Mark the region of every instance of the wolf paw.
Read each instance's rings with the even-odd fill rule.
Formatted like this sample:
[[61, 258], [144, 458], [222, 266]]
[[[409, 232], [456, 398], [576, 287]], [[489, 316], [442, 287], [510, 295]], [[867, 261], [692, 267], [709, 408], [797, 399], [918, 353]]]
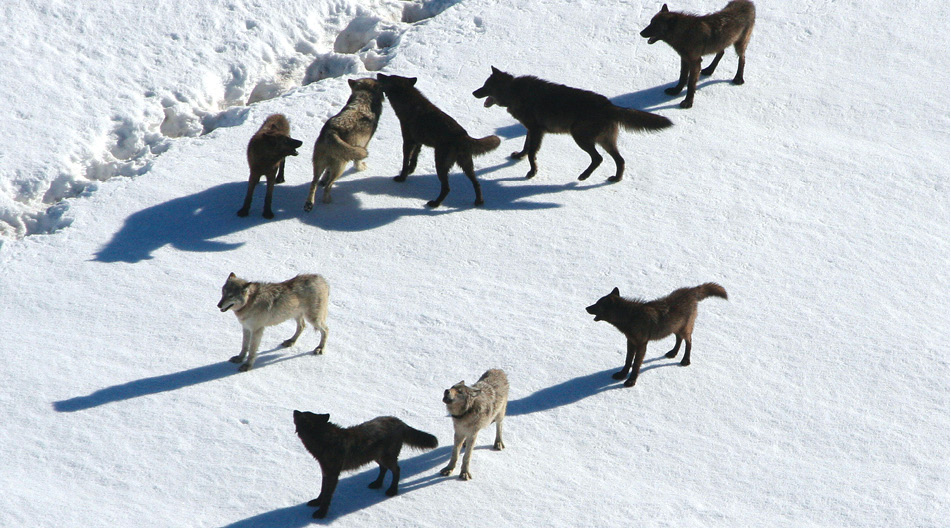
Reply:
[[624, 386], [625, 387], [633, 387], [635, 384], [636, 380], [632, 378], [633, 379], [629, 379], [623, 384]]
[[623, 370], [612, 374], [612, 378], [616, 380], [618, 380], [625, 379], [628, 375], [628, 371]]
[[233, 363], [240, 363], [244, 361], [245, 357], [240, 355], [237, 355], [230, 358], [229, 361]]
[[612, 183], [616, 183], [622, 181], [622, 176], [616, 176], [618, 175], [607, 178], [609, 179], [607, 180]]
[[689, 360], [685, 359], [680, 362], [680, 365], [685, 367], [690, 365], [691, 363]]
[[441, 470], [440, 471], [440, 475], [445, 476], [447, 476], [451, 475], [452, 471], [453, 471], [454, 467], [446, 467]]
[[671, 358], [671, 359], [676, 357], [678, 352], [676, 350], [672, 350], [665, 354], [666, 359], [667, 358]]
[[472, 474], [468, 471], [464, 471], [460, 473], [459, 479], [462, 480], [467, 481], [473, 479]]
[[692, 101], [689, 101], [685, 99], [685, 100], [680, 103], [680, 108], [684, 109], [688, 109], [692, 107], [693, 103]]
[[379, 481], [375, 480], [368, 485], [368, 488], [373, 489], [378, 489], [382, 487], [382, 481]]
[[390, 497], [397, 496], [398, 494], [398, 489], [393, 488], [389, 488], [385, 493], [386, 495]]
[[496, 440], [493, 446], [493, 450], [499, 451], [505, 449], [505, 447], [504, 443], [500, 440]]
[[436, 200], [431, 200], [426, 203], [427, 207], [434, 208], [438, 207], [442, 203]]
[[327, 513], [327, 509], [323, 508], [319, 509], [313, 513], [312, 517], [316, 519], [321, 519], [326, 517]]
[[665, 94], [672, 96], [676, 96], [682, 92], [683, 88], [673, 87], [664, 90]]
[[518, 160], [522, 159], [526, 155], [526, 151], [518, 151], [510, 154], [510, 158], [513, 159]]
[[740, 85], [744, 84], [745, 80], [741, 78], [737, 79], [735, 77], [732, 81], [732, 84], [736, 85]]
[[243, 363], [239, 368], [239, 372], [245, 372], [251, 369], [252, 368], [251, 364], [247, 363]]
[[362, 171], [360, 172], [367, 170], [368, 167], [366, 162], [362, 160], [359, 160], [354, 162], [354, 168], [358, 171]]
[[404, 182], [407, 178], [407, 176], [403, 175], [399, 175], [395, 177], [394, 176], [394, 181], [399, 182]]
[[245, 217], [248, 216], [250, 210], [242, 208], [237, 212], [237, 216], [241, 217]]
[[318, 347], [314, 349], [313, 354], [314, 355], [322, 355], [324, 351], [323, 347], [318, 346]]
[[525, 176], [526, 179], [530, 179], [534, 177], [535, 177], [537, 172], [534, 170], [530, 170]]
[[315, 203], [307, 201], [309, 202], [305, 202], [304, 209], [305, 212], [310, 212], [313, 208]]
[[274, 217], [274, 213], [271, 211], [266, 211], [261, 215], [266, 219], [273, 219]]

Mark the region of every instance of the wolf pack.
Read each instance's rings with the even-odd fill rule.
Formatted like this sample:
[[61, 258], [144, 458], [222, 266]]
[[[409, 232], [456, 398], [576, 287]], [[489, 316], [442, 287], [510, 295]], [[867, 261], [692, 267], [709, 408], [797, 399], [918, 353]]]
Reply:
[[[379, 123], [386, 99], [399, 120], [402, 137], [402, 163], [395, 181], [403, 182], [415, 171], [422, 146], [433, 148], [440, 193], [425, 205], [438, 208], [449, 193], [449, 172], [457, 164], [472, 184], [476, 207], [485, 204], [472, 159], [496, 150], [502, 141], [495, 134], [474, 139], [457, 121], [437, 107], [416, 86], [417, 78], [377, 73], [376, 78], [348, 79], [351, 95], [341, 111], [326, 121], [315, 143], [312, 160], [313, 179], [303, 208], [312, 211], [318, 187], [323, 187], [322, 202], [331, 203], [331, 189], [351, 162], [358, 171], [366, 170], [367, 149]], [[545, 133], [568, 134], [591, 159], [577, 179], [588, 179], [603, 161], [598, 145], [615, 161], [615, 171], [608, 181], [620, 182], [626, 165], [617, 147], [618, 131], [658, 131], [673, 125], [668, 118], [641, 110], [619, 107], [600, 94], [551, 82], [529, 75], [514, 75], [492, 67], [490, 77], [471, 95], [484, 101], [484, 107], [501, 106], [526, 128], [524, 147], [509, 156], [514, 159], [529, 158], [528, 179], [538, 174], [537, 154]], [[376, 462], [380, 472], [369, 488], [382, 488], [387, 470], [392, 476], [386, 495], [397, 496], [400, 473], [398, 457], [404, 444], [419, 449], [434, 449], [438, 444], [436, 436], [413, 428], [394, 416], [384, 416], [346, 428], [331, 423], [328, 415], [295, 410], [293, 416], [298, 437], [320, 465], [322, 476], [320, 495], [307, 504], [316, 508], [314, 518], [325, 518], [341, 472]], [[244, 372], [253, 368], [265, 328], [294, 319], [296, 330], [281, 346], [293, 347], [309, 322], [321, 335], [313, 354], [323, 354], [328, 339], [329, 284], [320, 274], [302, 274], [281, 283], [251, 282], [230, 274], [222, 288], [219, 310], [234, 312], [243, 329], [241, 352], [230, 359]], [[665, 4], [640, 33], [650, 45], [663, 40], [680, 55], [681, 67], [678, 83], [664, 92], [674, 97], [687, 89], [680, 108], [692, 108], [699, 76], [712, 76], [728, 46], [733, 46], [739, 58], [732, 84], [744, 84], [745, 52], [754, 26], [755, 8], [751, 0], [732, 0], [721, 10], [704, 16], [673, 11]], [[623, 368], [611, 375], [627, 388], [635, 385], [649, 342], [675, 336], [675, 344], [665, 357], [676, 358], [683, 344], [682, 366], [691, 365], [691, 339], [699, 302], [708, 297], [729, 298], [723, 286], [710, 282], [698, 286], [681, 288], [655, 300], [622, 297], [617, 287], [585, 309], [597, 321], [606, 321], [623, 333], [628, 347]], [[470, 462], [479, 431], [494, 423], [497, 429], [493, 449], [503, 450], [502, 427], [508, 401], [509, 381], [502, 369], [489, 369], [471, 387], [462, 381], [445, 390], [442, 398], [453, 424], [453, 447], [449, 462], [439, 473], [451, 475], [461, 454], [460, 479], [471, 480]], [[271, 219], [273, 186], [284, 182], [285, 157], [296, 156], [303, 142], [291, 137], [289, 121], [282, 114], [272, 114], [250, 140], [246, 151], [250, 172], [247, 193], [237, 216], [248, 216], [256, 185], [265, 177], [267, 186], [262, 216]], [[715, 54], [708, 67], [701, 69], [701, 57]]]

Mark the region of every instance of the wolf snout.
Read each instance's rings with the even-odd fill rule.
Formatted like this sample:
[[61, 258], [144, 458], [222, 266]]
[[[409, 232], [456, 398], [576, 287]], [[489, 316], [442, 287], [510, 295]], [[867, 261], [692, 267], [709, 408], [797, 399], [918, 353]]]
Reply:
[[221, 312], [226, 312], [233, 306], [233, 302], [226, 305], [223, 305], [223, 300], [222, 302], [218, 303], [218, 308], [219, 308]]
[[484, 108], [488, 108], [496, 104], [495, 100], [492, 96], [488, 96], [485, 101], [484, 104]]
[[446, 390], [442, 399], [443, 403], [447, 403], [445, 404], [451, 403], [452, 400], [449, 393], [449, 390]]

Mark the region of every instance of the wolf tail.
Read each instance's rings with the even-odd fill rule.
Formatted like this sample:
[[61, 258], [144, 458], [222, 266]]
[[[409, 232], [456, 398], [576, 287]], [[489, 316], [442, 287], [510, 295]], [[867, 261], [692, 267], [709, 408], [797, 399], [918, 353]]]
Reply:
[[698, 300], [702, 300], [708, 297], [713, 296], [719, 297], [724, 299], [728, 299], [726, 290], [720, 285], [716, 283], [710, 282], [711, 283], [706, 283], [696, 287], [695, 290], [697, 293]]
[[471, 153], [473, 156], [477, 156], [485, 154], [499, 147], [501, 141], [499, 137], [495, 135], [491, 135], [481, 138], [482, 139], [469, 138]]
[[329, 138], [330, 140], [344, 150], [348, 157], [353, 160], [361, 160], [368, 157], [368, 151], [362, 147], [352, 145], [343, 140], [336, 131], [331, 131]]
[[672, 126], [672, 122], [666, 117], [643, 111], [634, 109], [619, 107], [614, 107], [614, 117], [621, 126], [630, 131], [660, 130]]
[[432, 449], [438, 447], [438, 441], [436, 437], [428, 433], [406, 426], [403, 435], [403, 443], [419, 449]]

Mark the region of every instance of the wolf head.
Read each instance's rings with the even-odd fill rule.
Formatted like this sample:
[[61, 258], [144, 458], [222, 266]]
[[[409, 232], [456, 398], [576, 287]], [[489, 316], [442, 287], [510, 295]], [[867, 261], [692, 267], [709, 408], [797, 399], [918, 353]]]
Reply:
[[387, 96], [404, 91], [415, 86], [418, 78], [412, 77], [404, 77], [393, 75], [377, 74], [377, 80], [382, 90]]
[[648, 44], [652, 44], [660, 40], [664, 40], [669, 33], [672, 32], [677, 22], [677, 18], [674, 13], [670, 12], [666, 4], [664, 4], [660, 11], [653, 17], [650, 23], [645, 29], [640, 32], [641, 36], [648, 39]]
[[298, 155], [296, 149], [302, 146], [303, 142], [289, 137], [290, 126], [286, 117], [282, 114], [271, 114], [265, 121], [255, 136], [259, 136], [259, 141], [263, 142], [267, 150], [282, 158], [291, 155], [295, 156]]
[[493, 66], [491, 75], [486, 80], [483, 86], [473, 92], [473, 96], [477, 98], [487, 97], [483, 106], [487, 108], [497, 104], [504, 107], [509, 105], [508, 99], [509, 87], [515, 77], [498, 69]]
[[459, 415], [466, 411], [470, 405], [471, 400], [477, 396], [480, 391], [476, 389], [466, 386], [464, 381], [461, 381], [444, 391], [443, 401], [446, 405], [448, 410], [451, 415]]
[[231, 273], [222, 288], [222, 297], [218, 304], [218, 308], [224, 313], [230, 309], [241, 310], [248, 301], [250, 287], [251, 283], [242, 279], [237, 278], [235, 274]]
[[379, 94], [382, 98], [382, 88], [380, 82], [371, 78], [362, 78], [360, 79], [349, 79], [348, 84], [351, 90], [351, 93], [356, 93], [362, 91], [374, 94]]
[[303, 145], [303, 142], [285, 135], [267, 135], [265, 138], [273, 152], [278, 156], [282, 157], [298, 155], [297, 149]]
[[586, 311], [590, 314], [595, 316], [594, 321], [608, 320], [610, 322], [615, 307], [620, 299], [619, 289], [616, 286], [611, 293], [602, 297], [593, 305], [586, 307]]
[[299, 434], [302, 430], [308, 432], [320, 427], [329, 422], [329, 414], [317, 414], [310, 412], [295, 410], [293, 413], [296, 430]]

